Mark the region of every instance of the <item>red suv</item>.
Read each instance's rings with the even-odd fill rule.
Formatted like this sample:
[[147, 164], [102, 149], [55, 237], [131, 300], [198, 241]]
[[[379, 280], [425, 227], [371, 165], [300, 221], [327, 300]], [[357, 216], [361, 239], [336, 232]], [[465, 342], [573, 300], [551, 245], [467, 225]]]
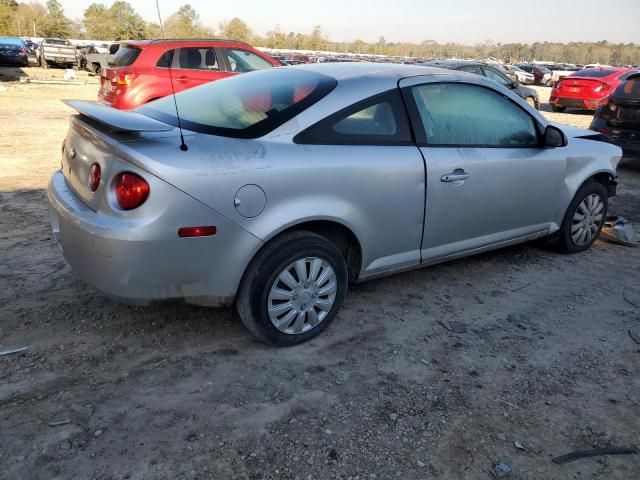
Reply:
[[132, 109], [150, 101], [163, 97], [172, 93], [170, 74], [173, 79], [175, 92], [240, 73], [279, 66], [278, 62], [242, 42], [223, 40], [193, 40], [163, 40], [131, 41], [123, 43], [109, 63], [109, 67], [101, 72], [101, 85], [98, 95], [100, 101], [118, 109]]

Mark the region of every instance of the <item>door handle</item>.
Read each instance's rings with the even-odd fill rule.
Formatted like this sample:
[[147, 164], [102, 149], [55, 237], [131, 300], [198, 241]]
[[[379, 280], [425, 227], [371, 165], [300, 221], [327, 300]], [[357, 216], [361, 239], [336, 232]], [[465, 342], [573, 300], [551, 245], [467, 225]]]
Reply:
[[471, 176], [462, 169], [456, 169], [452, 172], [441, 176], [441, 181], [450, 183], [461, 184]]

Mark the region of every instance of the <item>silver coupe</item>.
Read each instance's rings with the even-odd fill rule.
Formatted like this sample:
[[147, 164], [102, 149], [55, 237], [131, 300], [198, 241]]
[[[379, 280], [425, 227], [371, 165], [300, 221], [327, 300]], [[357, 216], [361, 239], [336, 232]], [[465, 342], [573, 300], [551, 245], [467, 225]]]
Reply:
[[95, 102], [67, 101], [76, 111], [63, 146], [61, 169], [54, 174], [47, 189], [53, 233], [67, 262], [80, 277], [113, 299], [136, 304], [177, 299], [200, 305], [221, 306], [235, 303], [242, 321], [258, 338], [275, 345], [292, 345], [311, 339], [328, 326], [342, 305], [349, 284], [544, 237], [564, 252], [580, 252], [591, 246], [603, 224], [609, 196], [615, 195], [617, 165], [622, 151], [597, 133], [552, 124], [508, 89], [482, 76], [427, 67], [354, 63], [337, 63], [270, 69], [221, 80], [143, 105], [134, 111], [119, 111]]

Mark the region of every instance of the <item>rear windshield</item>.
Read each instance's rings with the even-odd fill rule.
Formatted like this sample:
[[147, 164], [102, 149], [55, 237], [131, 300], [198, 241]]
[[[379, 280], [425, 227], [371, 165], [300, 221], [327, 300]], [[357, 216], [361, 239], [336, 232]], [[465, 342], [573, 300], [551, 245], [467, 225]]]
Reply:
[[141, 50], [135, 47], [129, 46], [121, 46], [117, 51], [109, 63], [109, 65], [114, 66], [128, 66], [132, 65], [140, 54]]
[[593, 78], [600, 78], [609, 76], [617, 72], [615, 70], [601, 69], [585, 69], [583, 70], [577, 71], [571, 74], [570, 76], [588, 77]]
[[57, 45], [70, 46], [71, 44], [69, 41], [60, 39], [47, 39], [43, 42], [48, 45]]
[[620, 85], [612, 96], [616, 98], [621, 99], [635, 100], [640, 102], [640, 75], [630, 78]]
[[25, 44], [22, 39], [15, 37], [3, 37], [5, 38], [0, 38], [0, 43], [3, 47], [10, 46], [16, 46], [23, 47]]
[[[279, 68], [251, 72], [208, 83], [182, 92], [175, 95], [175, 101], [179, 110], [181, 126], [193, 131], [237, 138], [256, 138], [266, 134], [300, 113], [329, 93], [336, 86], [337, 81], [331, 77], [304, 70]], [[137, 112], [178, 127], [174, 96], [168, 96], [137, 108]]]

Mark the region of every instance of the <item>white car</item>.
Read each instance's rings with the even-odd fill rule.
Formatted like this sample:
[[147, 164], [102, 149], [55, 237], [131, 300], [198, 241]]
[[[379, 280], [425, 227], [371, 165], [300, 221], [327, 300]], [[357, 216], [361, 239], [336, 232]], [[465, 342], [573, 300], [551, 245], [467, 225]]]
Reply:
[[529, 85], [534, 83], [534, 75], [530, 73], [523, 70], [517, 66], [513, 65], [501, 65], [506, 71], [515, 75], [518, 81], [522, 84]]

